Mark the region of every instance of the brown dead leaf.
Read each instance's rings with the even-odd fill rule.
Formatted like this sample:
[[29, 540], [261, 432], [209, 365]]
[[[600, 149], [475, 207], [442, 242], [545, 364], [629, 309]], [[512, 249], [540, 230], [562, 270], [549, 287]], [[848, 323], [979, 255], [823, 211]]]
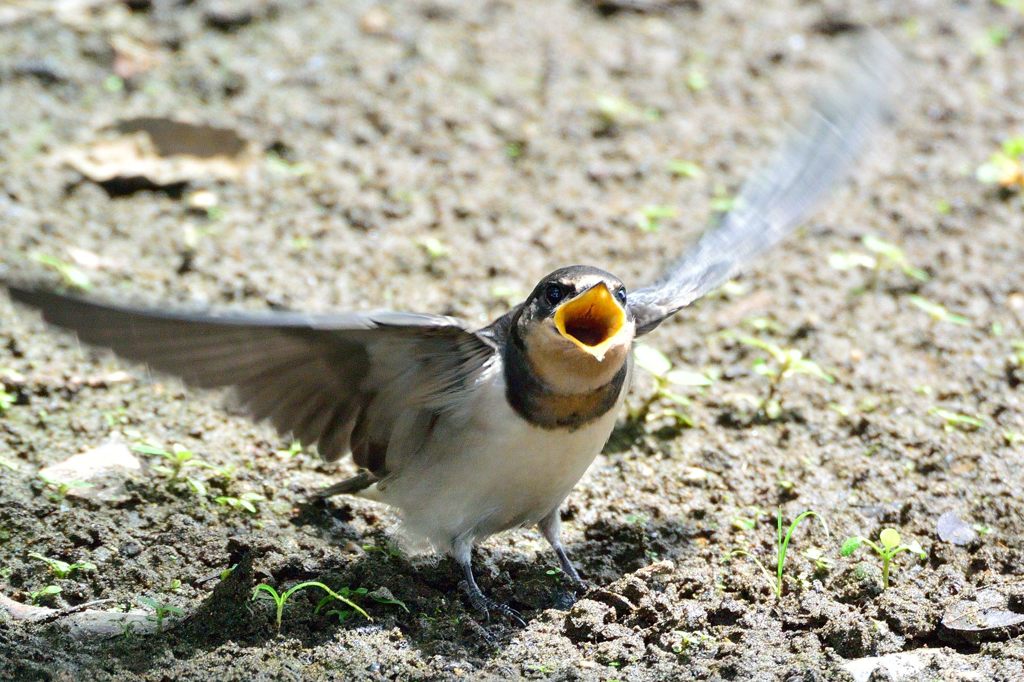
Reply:
[[63, 151], [59, 158], [87, 178], [101, 185], [113, 194], [125, 194], [142, 189], [181, 187], [190, 181], [204, 179], [237, 180], [256, 157], [252, 145], [234, 130], [210, 125], [185, 122], [161, 117], [141, 117], [122, 121], [103, 131], [92, 142]]

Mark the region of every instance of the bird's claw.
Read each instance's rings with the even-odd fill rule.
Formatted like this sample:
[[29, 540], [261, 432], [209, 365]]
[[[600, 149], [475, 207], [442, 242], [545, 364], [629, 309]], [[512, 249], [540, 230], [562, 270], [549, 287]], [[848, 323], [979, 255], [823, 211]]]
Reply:
[[486, 596], [479, 589], [462, 580], [459, 585], [466, 593], [472, 607], [479, 612], [489, 621], [491, 611], [498, 613], [521, 626], [525, 627], [526, 623], [521, 614], [516, 610], [506, 604], [494, 600]]

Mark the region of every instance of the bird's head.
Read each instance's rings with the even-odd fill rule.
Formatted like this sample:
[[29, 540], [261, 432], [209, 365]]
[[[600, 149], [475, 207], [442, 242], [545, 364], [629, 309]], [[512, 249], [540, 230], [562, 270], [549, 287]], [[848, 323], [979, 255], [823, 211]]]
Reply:
[[621, 280], [603, 270], [587, 266], [571, 266], [554, 271], [540, 281], [525, 302], [516, 323], [516, 333], [523, 343], [526, 358], [532, 369], [543, 382], [558, 392], [580, 393], [596, 389], [611, 380], [622, 367], [628, 356], [635, 333], [635, 322], [626, 304], [627, 294]]

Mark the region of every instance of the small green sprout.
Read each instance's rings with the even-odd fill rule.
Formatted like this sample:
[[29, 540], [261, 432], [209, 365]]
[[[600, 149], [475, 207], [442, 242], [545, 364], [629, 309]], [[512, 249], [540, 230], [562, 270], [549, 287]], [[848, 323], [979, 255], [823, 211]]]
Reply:
[[907, 277], [922, 282], [930, 280], [929, 275], [925, 271], [915, 267], [909, 262], [902, 249], [896, 245], [872, 235], [865, 235], [861, 240], [862, 246], [871, 253], [851, 252], [833, 252], [829, 257], [829, 265], [837, 270], [843, 271], [855, 268], [863, 268], [872, 272], [872, 279], [875, 283], [883, 272], [891, 270], [899, 270]]
[[0, 457], [0, 469], [6, 469], [10, 471], [17, 471], [17, 466], [10, 461], [4, 458]]
[[37, 252], [31, 255], [32, 260], [57, 272], [60, 276], [66, 286], [84, 291], [89, 290], [92, 285], [90, 280], [86, 274], [76, 266], [49, 255]]
[[115, 74], [110, 74], [102, 81], [103, 89], [109, 93], [114, 94], [124, 91], [125, 83], [121, 77]]
[[[409, 613], [408, 607], [400, 600], [393, 597], [385, 588], [372, 592], [363, 587], [353, 589], [346, 587], [341, 587], [336, 592], [343, 597], [349, 599], [368, 597], [379, 604], [397, 606]], [[326, 616], [335, 616], [341, 624], [354, 614], [354, 610], [334, 608], [324, 612]], [[325, 607], [335, 601], [335, 597], [328, 595], [321, 599], [314, 611], [315, 616]]]
[[252, 600], [256, 600], [261, 593], [268, 594], [275, 604], [276, 610], [275, 624], [279, 632], [282, 624], [283, 609], [290, 597], [299, 591], [310, 588], [318, 588], [324, 590], [331, 599], [339, 601], [345, 604], [368, 620], [373, 620], [361, 607], [346, 597], [336, 592], [320, 581], [306, 581], [295, 585], [281, 593], [271, 586], [264, 583], [257, 585], [253, 591]]
[[439, 260], [448, 257], [451, 252], [450, 248], [439, 239], [435, 237], [425, 236], [420, 238], [417, 242], [419, 246], [427, 255], [432, 260]]
[[646, 232], [657, 232], [661, 227], [662, 221], [674, 218], [678, 215], [678, 208], [668, 205], [656, 205], [652, 204], [641, 207], [636, 217], [636, 225], [642, 230]]
[[705, 72], [699, 66], [691, 66], [687, 73], [686, 84], [689, 89], [694, 92], [700, 92], [706, 89], [709, 85], [709, 81]]
[[184, 615], [183, 610], [179, 608], [159, 601], [149, 597], [140, 597], [136, 600], [141, 604], [152, 608], [154, 612], [148, 619], [156, 623], [158, 632], [162, 632], [164, 622], [169, 616], [180, 617]]
[[81, 561], [70, 563], [55, 559], [50, 558], [35, 552], [30, 552], [28, 556], [46, 563], [55, 577], [62, 579], [70, 577], [73, 572], [80, 571], [85, 572], [97, 570], [96, 564], [86, 561]]
[[201, 497], [205, 497], [208, 493], [204, 480], [186, 473], [190, 469], [200, 469], [211, 470], [216, 474], [230, 479], [232, 473], [230, 467], [219, 467], [202, 460], [191, 451], [177, 444], [173, 445], [170, 451], [163, 448], [146, 443], [138, 443], [132, 446], [132, 450], [141, 454], [157, 456], [163, 459], [167, 463], [152, 467], [155, 471], [165, 476], [172, 485], [183, 483], [194, 493]]
[[272, 171], [282, 175], [303, 176], [313, 174], [313, 168], [306, 163], [290, 161], [280, 154], [274, 151], [270, 151], [265, 156], [266, 167]]
[[672, 646], [673, 652], [680, 656], [687, 657], [691, 650], [702, 645], [714, 643], [715, 638], [703, 632], [679, 632], [679, 642]]
[[789, 545], [795, 530], [802, 521], [809, 517], [814, 517], [819, 521], [827, 536], [829, 532], [827, 525], [817, 512], [810, 510], [805, 511], [799, 514], [784, 531], [782, 512], [781, 506], [777, 513], [776, 571], [774, 576], [756, 556], [747, 550], [737, 549], [730, 552], [727, 558], [744, 557], [751, 559], [764, 575], [776, 597], [781, 598], [784, 586], [784, 568]]
[[929, 414], [937, 416], [943, 420], [944, 424], [944, 430], [950, 432], [955, 430], [968, 431], [974, 431], [986, 427], [986, 421], [981, 417], [966, 415], [941, 408], [937, 406], [934, 406], [928, 410]]
[[79, 489], [92, 487], [92, 484], [85, 481], [73, 480], [66, 481], [55, 479], [43, 473], [39, 473], [38, 475], [45, 485], [50, 497], [54, 501], [60, 501], [64, 499], [72, 489]]
[[725, 186], [720, 185], [715, 187], [712, 197], [709, 204], [709, 208], [716, 213], [724, 214], [736, 208], [738, 204], [738, 198], [730, 194]]
[[595, 114], [598, 121], [597, 133], [606, 134], [619, 127], [639, 124], [645, 121], [657, 121], [661, 115], [657, 109], [651, 108], [642, 108], [625, 98], [612, 95], [599, 95], [595, 101]]
[[752, 367], [753, 371], [769, 379], [769, 390], [757, 409], [769, 419], [778, 419], [783, 412], [779, 389], [782, 383], [791, 376], [803, 374], [815, 377], [830, 384], [834, 383], [835, 379], [814, 362], [805, 358], [799, 349], [782, 347], [762, 339], [745, 335], [734, 336], [741, 344], [762, 350], [768, 354], [768, 358], [760, 357], [754, 361]]
[[674, 391], [672, 387], [683, 388], [702, 388], [712, 384], [712, 380], [697, 371], [674, 368], [669, 358], [655, 348], [642, 344], [638, 344], [632, 349], [636, 364], [645, 370], [653, 377], [655, 384], [655, 391], [643, 402], [638, 407], [631, 410], [629, 416], [630, 420], [636, 423], [644, 423], [651, 419], [665, 416], [670, 417], [675, 421], [677, 427], [693, 427], [694, 423], [690, 417], [678, 409], [670, 408], [652, 414], [653, 405], [659, 401], [663, 401], [683, 407], [689, 405], [689, 400], [684, 396]]
[[4, 413], [12, 406], [16, 403], [17, 398], [16, 394], [8, 392], [4, 384], [0, 382], [0, 416]]
[[911, 295], [906, 298], [911, 304], [925, 312], [936, 321], [946, 322], [957, 325], [965, 326], [970, 324], [969, 319], [965, 316], [950, 312], [942, 305], [925, 298], [918, 295]]
[[47, 585], [39, 590], [30, 592], [29, 596], [31, 603], [36, 605], [48, 600], [52, 597], [59, 595], [62, 591], [60, 587], [55, 585]]
[[280, 456], [290, 458], [297, 456], [303, 452], [303, 447], [300, 441], [294, 440], [287, 449], [277, 450], [276, 453]]
[[1001, 149], [993, 154], [986, 163], [978, 167], [976, 175], [977, 179], [984, 184], [997, 185], [1005, 189], [1017, 188], [1024, 189], [1024, 135], [1006, 139], [1001, 145]]
[[504, 146], [505, 157], [511, 160], [516, 160], [523, 156], [526, 146], [524, 142], [514, 140], [507, 142]]
[[840, 553], [842, 557], [850, 557], [861, 545], [866, 545], [878, 554], [882, 560], [882, 579], [883, 589], [887, 589], [889, 585], [890, 566], [895, 556], [902, 552], [910, 552], [916, 554], [922, 559], [927, 558], [926, 554], [919, 544], [915, 542], [907, 545], [901, 544], [900, 534], [893, 528], [886, 528], [881, 531], [878, 544], [861, 536], [852, 536], [846, 539], [841, 546]]
[[214, 498], [214, 502], [220, 505], [229, 507], [233, 509], [241, 509], [253, 514], [257, 513], [257, 509], [254, 503], [265, 501], [266, 498], [261, 495], [255, 493], [247, 492], [238, 497], [228, 496], [219, 496]]
[[829, 558], [821, 548], [817, 547], [810, 547], [803, 552], [803, 556], [807, 559], [812, 562], [815, 572], [821, 574], [826, 574], [833, 568], [833, 560]]
[[681, 159], [672, 159], [667, 164], [667, 169], [673, 176], [683, 178], [691, 179], [700, 177], [705, 173], [698, 163]]

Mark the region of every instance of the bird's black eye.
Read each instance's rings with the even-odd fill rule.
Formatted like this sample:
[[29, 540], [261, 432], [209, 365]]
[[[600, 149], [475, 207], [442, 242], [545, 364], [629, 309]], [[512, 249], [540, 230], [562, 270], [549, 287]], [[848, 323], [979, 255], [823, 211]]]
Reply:
[[563, 300], [566, 294], [566, 286], [559, 284], [553, 283], [548, 285], [545, 291], [545, 298], [550, 305], [556, 305]]
[[620, 287], [615, 291], [615, 296], [621, 304], [625, 304], [627, 299], [627, 293], [625, 287]]

